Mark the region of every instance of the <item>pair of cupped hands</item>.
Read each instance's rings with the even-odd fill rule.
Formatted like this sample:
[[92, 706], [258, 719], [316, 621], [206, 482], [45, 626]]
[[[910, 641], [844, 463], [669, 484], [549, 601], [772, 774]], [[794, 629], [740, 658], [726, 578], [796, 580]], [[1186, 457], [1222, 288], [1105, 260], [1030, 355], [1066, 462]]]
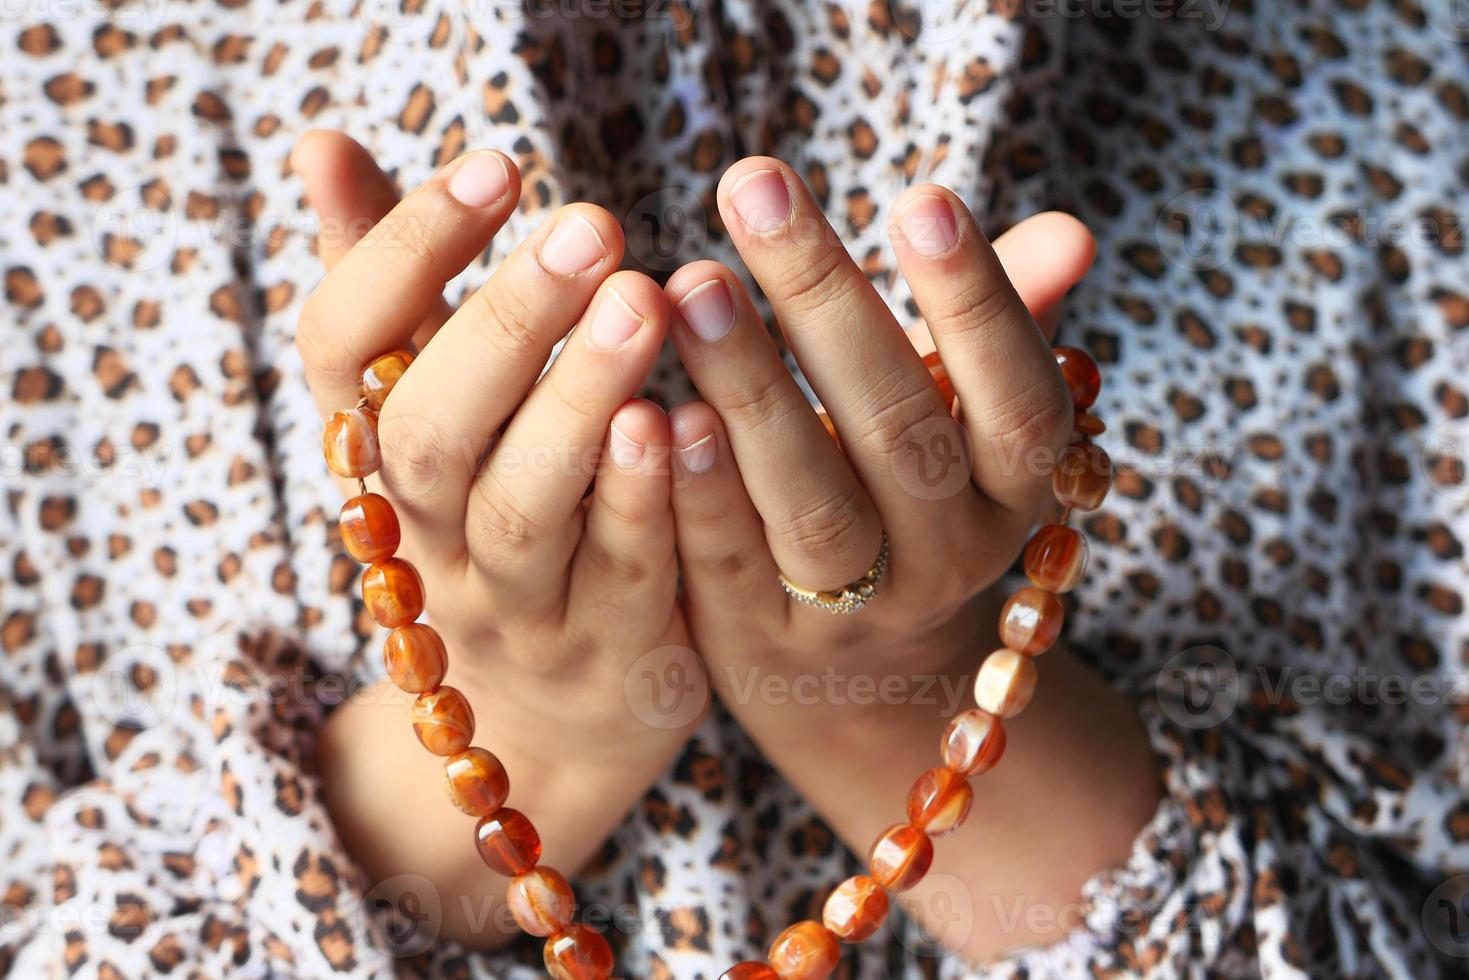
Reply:
[[[456, 310], [442, 289], [483, 252], [519, 203], [522, 181], [514, 162], [496, 150], [464, 153], [402, 199], [365, 150], [342, 134], [316, 131], [301, 139], [290, 160], [323, 227], [318, 249], [328, 271], [303, 308], [296, 340], [312, 392], [324, 415], [353, 406], [363, 366], [400, 347], [418, 352], [380, 410], [381, 472], [368, 483], [394, 503], [403, 526], [400, 552], [425, 580], [429, 617], [450, 648], [449, 683], [468, 694], [480, 726], [475, 741], [500, 754], [512, 774], [512, 803], [531, 814], [585, 797], [587, 838], [546, 856], [570, 874], [684, 745], [699, 711], [664, 725], [659, 700], [708, 684], [761, 747], [778, 746], [825, 710], [808, 699], [762, 697], [750, 670], [788, 680], [837, 666], [848, 675], [970, 675], [995, 644], [989, 587], [1012, 563], [1036, 523], [1053, 511], [1047, 466], [1071, 438], [1072, 404], [1048, 343], [1056, 305], [1091, 262], [1092, 238], [1073, 218], [1049, 213], [1022, 222], [991, 245], [957, 195], [935, 184], [909, 187], [889, 207], [891, 244], [960, 403], [957, 421], [923, 361], [924, 336], [906, 334], [791, 166], [766, 156], [740, 160], [722, 176], [716, 198], [722, 225], [769, 301], [790, 349], [835, 427], [836, 442], [790, 372], [738, 275], [716, 261], [692, 261], [660, 285], [639, 271], [621, 270], [625, 242], [619, 218], [592, 204], [574, 203], [552, 212]], [[891, 554], [875, 600], [855, 615], [838, 616], [793, 602], [777, 576], [816, 590], [838, 587], [865, 574], [887, 534]], [[703, 400], [665, 410], [637, 396], [669, 336]], [[962, 455], [968, 478], [933, 487], [934, 439]], [[371, 816], [338, 817], [347, 839], [371, 837]], [[472, 865], [467, 831], [443, 852]], [[401, 853], [377, 862], [381, 871], [415, 870]], [[870, 804], [897, 813], [901, 797]]]

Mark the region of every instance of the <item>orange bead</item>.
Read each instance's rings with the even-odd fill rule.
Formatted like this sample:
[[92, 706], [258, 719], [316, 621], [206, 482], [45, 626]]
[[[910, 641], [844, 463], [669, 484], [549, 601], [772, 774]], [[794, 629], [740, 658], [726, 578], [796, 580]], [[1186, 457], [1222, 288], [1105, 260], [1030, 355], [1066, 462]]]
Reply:
[[386, 398], [413, 360], [413, 355], [404, 349], [380, 356], [368, 365], [361, 377], [359, 384], [359, 391], [362, 397], [373, 410], [380, 410]]
[[1023, 562], [1026, 575], [1036, 587], [1054, 593], [1068, 592], [1079, 583], [1084, 575], [1088, 553], [1088, 547], [1085, 537], [1075, 530], [1064, 525], [1051, 524], [1040, 527], [1026, 546]]
[[366, 409], [353, 408], [349, 410], [335, 413], [327, 421], [323, 437], [323, 449], [328, 468], [336, 475], [348, 478], [363, 478], [375, 472], [382, 463], [377, 434], [377, 415]]
[[481, 819], [476, 827], [476, 846], [484, 863], [494, 871], [508, 878], [524, 874], [536, 866], [541, 854], [541, 843], [538, 833], [529, 819], [517, 810], [504, 807]]
[[425, 599], [423, 584], [415, 568], [407, 562], [397, 558], [390, 558], [372, 564], [364, 571], [362, 582], [362, 595], [369, 612], [380, 625], [392, 628], [404, 626], [414, 621], [423, 611]]
[[975, 682], [975, 701], [980, 709], [1003, 718], [1008, 718], [1018, 714], [1028, 705], [1036, 686], [1037, 674], [1033, 659], [1010, 650], [1002, 649], [994, 652], [983, 662]]
[[932, 837], [943, 836], [958, 828], [968, 815], [973, 801], [973, 792], [964, 777], [946, 768], [934, 768], [920, 775], [910, 790], [907, 800], [907, 812], [910, 823]]
[[966, 777], [982, 774], [998, 763], [1005, 749], [1006, 735], [1002, 722], [992, 714], [978, 709], [970, 709], [955, 717], [945, 730], [941, 744], [941, 756], [946, 767]]
[[831, 975], [840, 960], [840, 943], [836, 936], [819, 922], [807, 920], [790, 925], [773, 941], [767, 956], [770, 965], [781, 980], [823, 980]]
[[1039, 655], [1049, 649], [1058, 638], [1064, 620], [1064, 608], [1060, 599], [1052, 593], [1033, 587], [1025, 587], [1010, 596], [1000, 611], [999, 636], [1005, 647], [1030, 656]]
[[1063, 507], [1087, 511], [1095, 510], [1103, 501], [1112, 483], [1112, 462], [1104, 450], [1094, 444], [1072, 444], [1063, 452], [1052, 474], [1053, 494]]
[[551, 936], [544, 945], [543, 958], [547, 974], [555, 980], [605, 980], [610, 977], [614, 966], [614, 958], [610, 945], [601, 934], [583, 925], [573, 924]]
[[444, 771], [446, 790], [451, 801], [458, 809], [469, 815], [479, 817], [487, 816], [503, 806], [509, 794], [509, 778], [504, 766], [494, 754], [483, 748], [472, 747], [446, 760]]
[[956, 395], [952, 382], [939, 354], [935, 351], [925, 356], [922, 361], [928, 369], [934, 382], [939, 390], [940, 396], [946, 407], [952, 408]]
[[389, 678], [402, 690], [411, 693], [422, 693], [434, 690], [442, 683], [447, 669], [447, 653], [442, 639], [432, 627], [421, 623], [410, 623], [389, 633], [384, 646], [384, 661]]
[[756, 961], [744, 961], [731, 967], [720, 976], [720, 980], [780, 980], [778, 974], [766, 964]]
[[831, 892], [824, 906], [823, 921], [827, 929], [847, 943], [857, 943], [869, 938], [884, 923], [890, 906], [886, 893], [873, 878], [863, 875], [850, 877]]
[[882, 886], [893, 891], [907, 890], [917, 884], [927, 872], [932, 863], [933, 845], [928, 836], [911, 825], [897, 824], [885, 831], [874, 843], [869, 856], [870, 875]]
[[466, 750], [473, 737], [474, 719], [468, 700], [455, 688], [442, 686], [431, 692], [420, 694], [410, 708], [410, 720], [415, 733], [423, 746], [432, 754], [442, 756], [456, 755]]
[[1076, 433], [1086, 437], [1095, 437], [1102, 434], [1106, 431], [1106, 425], [1101, 419], [1085, 411], [1078, 411], [1075, 416], [1074, 428]]
[[368, 493], [352, 497], [344, 504], [339, 515], [339, 533], [348, 552], [358, 561], [369, 564], [392, 556], [400, 544], [401, 534], [399, 523], [391, 503], [378, 494]]
[[827, 433], [834, 443], [840, 446], [840, 438], [834, 424], [829, 415], [825, 412], [818, 412], [818, 417], [822, 423]]
[[1065, 346], [1053, 347], [1053, 353], [1070, 391], [1073, 407], [1077, 410], [1085, 409], [1092, 405], [1099, 393], [1101, 382], [1100, 372], [1094, 360], [1085, 352], [1077, 348]]
[[563, 876], [552, 868], [538, 866], [525, 873], [515, 876], [507, 887], [507, 903], [516, 922], [523, 931], [534, 936], [549, 936], [564, 929], [570, 924], [575, 911], [575, 900], [571, 887]]

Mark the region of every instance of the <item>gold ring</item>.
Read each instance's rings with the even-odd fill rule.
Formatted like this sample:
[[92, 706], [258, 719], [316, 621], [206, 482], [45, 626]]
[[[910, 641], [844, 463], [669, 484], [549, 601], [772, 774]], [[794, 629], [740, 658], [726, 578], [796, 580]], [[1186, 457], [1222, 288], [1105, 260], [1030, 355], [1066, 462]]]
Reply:
[[885, 572], [889, 557], [889, 539], [884, 531], [880, 551], [871, 568], [860, 578], [848, 584], [832, 590], [817, 590], [807, 589], [794, 584], [783, 573], [779, 577], [780, 585], [789, 596], [799, 602], [835, 614], [853, 614], [863, 608], [876, 595], [876, 588]]

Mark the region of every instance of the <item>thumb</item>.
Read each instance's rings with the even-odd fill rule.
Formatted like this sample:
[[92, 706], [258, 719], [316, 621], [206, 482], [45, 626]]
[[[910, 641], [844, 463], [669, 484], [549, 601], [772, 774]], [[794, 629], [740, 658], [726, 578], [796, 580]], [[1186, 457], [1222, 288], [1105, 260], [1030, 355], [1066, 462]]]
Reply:
[[1084, 225], [1074, 217], [1061, 212], [1043, 212], [1020, 222], [992, 243], [1003, 267], [1027, 309], [1048, 340], [1053, 338], [1057, 324], [1060, 303], [1070, 289], [1083, 278], [1090, 267], [1095, 253], [1095, 241]]
[[[292, 171], [300, 175], [305, 185], [307, 203], [318, 215], [317, 253], [328, 273], [358, 241], [400, 202], [400, 194], [394, 183], [378, 166], [367, 150], [345, 133], [319, 129], [306, 132], [293, 147], [289, 160]], [[420, 350], [453, 312], [441, 296], [414, 333], [414, 343]]]

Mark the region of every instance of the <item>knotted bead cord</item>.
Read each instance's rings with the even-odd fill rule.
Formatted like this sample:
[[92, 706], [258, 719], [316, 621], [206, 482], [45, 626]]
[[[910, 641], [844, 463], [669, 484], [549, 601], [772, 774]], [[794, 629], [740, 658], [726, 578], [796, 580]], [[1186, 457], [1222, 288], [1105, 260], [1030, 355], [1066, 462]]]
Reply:
[[[906, 798], [907, 819], [881, 833], [869, 851], [868, 872], [844, 880], [827, 896], [822, 921], [806, 920], [787, 927], [771, 944], [765, 961], [744, 961], [727, 970], [720, 980], [823, 980], [837, 968], [841, 942], [857, 943], [871, 936], [887, 918], [890, 892], [907, 891], [923, 879], [933, 860], [933, 839], [955, 831], [967, 817], [974, 797], [968, 780], [994, 767], [1007, 743], [1003, 721], [1025, 709], [1038, 680], [1034, 660], [1056, 642], [1064, 616], [1059, 594], [1072, 590], [1084, 574], [1088, 550], [1085, 538], [1067, 523], [1073, 510], [1095, 510], [1110, 489], [1112, 469], [1107, 453], [1090, 441], [1106, 427], [1087, 411], [1098, 395], [1101, 374], [1092, 358], [1076, 347], [1053, 348], [1076, 410], [1073, 437], [1052, 471], [1052, 489], [1064, 511], [1058, 522], [1038, 528], [1024, 550], [1023, 567], [1031, 585], [1014, 592], [1000, 611], [999, 637], [1005, 645], [982, 663], [974, 684], [976, 706], [952, 719], [940, 739], [941, 766], [920, 774]], [[435, 629], [417, 621], [426, 603], [422, 581], [413, 565], [394, 556], [402, 536], [392, 503], [366, 489], [365, 479], [381, 466], [376, 422], [384, 400], [413, 359], [408, 351], [396, 351], [377, 358], [362, 373], [359, 404], [328, 419], [322, 441], [327, 465], [337, 475], [358, 481], [359, 494], [344, 504], [338, 522], [347, 552], [368, 566], [362, 577], [363, 601], [375, 621], [391, 629], [383, 652], [388, 675], [400, 689], [417, 696], [408, 713], [416, 736], [429, 752], [445, 758], [445, 786], [452, 804], [477, 820], [473, 842], [485, 865], [510, 879], [506, 901], [519, 928], [546, 940], [543, 957], [548, 974], [557, 980], [608, 980], [615, 964], [610, 946], [601, 933], [573, 922], [576, 905], [566, 877], [540, 862], [541, 838], [527, 815], [506, 806], [510, 783], [502, 763], [488, 750], [471, 746], [475, 717], [463, 693], [442, 684], [447, 668], [446, 647]], [[923, 359], [947, 403], [954, 404], [954, 391], [937, 353]]]

